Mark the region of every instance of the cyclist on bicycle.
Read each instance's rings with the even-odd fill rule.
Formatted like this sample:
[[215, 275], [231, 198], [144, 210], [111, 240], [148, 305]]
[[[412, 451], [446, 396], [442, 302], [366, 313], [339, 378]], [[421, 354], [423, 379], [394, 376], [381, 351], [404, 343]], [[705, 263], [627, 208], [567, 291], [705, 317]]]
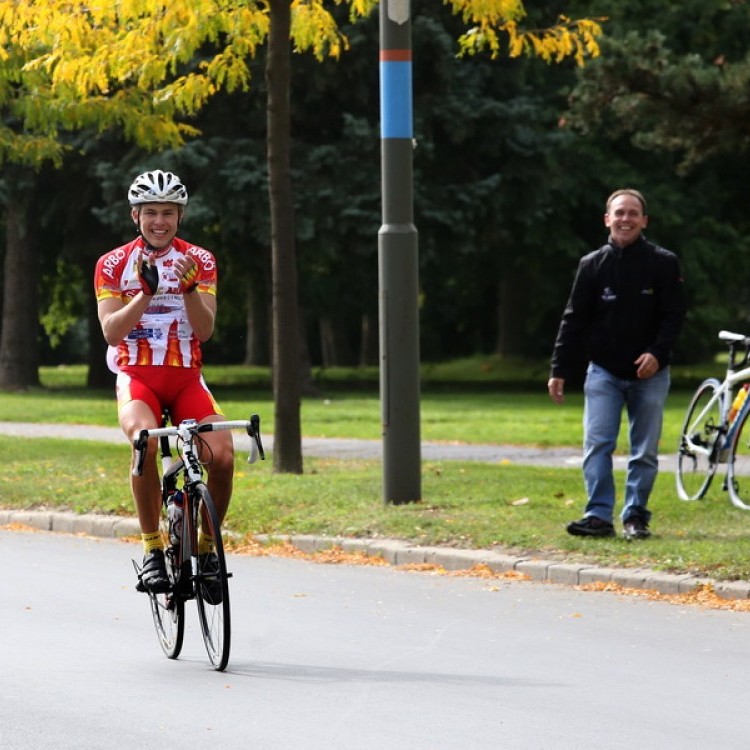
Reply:
[[[131, 443], [142, 430], [159, 427], [163, 411], [167, 408], [174, 424], [190, 417], [200, 422], [218, 421], [225, 417], [203, 380], [201, 346], [213, 333], [216, 311], [217, 267], [213, 254], [176, 236], [188, 199], [187, 190], [175, 174], [155, 169], [137, 176], [128, 191], [131, 217], [139, 233], [136, 239], [103, 255], [97, 262], [94, 279], [99, 319], [106, 342], [114, 349], [119, 424]], [[131, 488], [142, 534], [144, 553], [141, 583], [152, 592], [164, 592], [169, 588], [159, 524], [162, 498], [156, 462], [156, 443], [151, 440], [142, 476], [131, 476]], [[204, 433], [203, 459], [208, 467], [208, 486], [221, 521], [225, 515], [232, 492], [234, 456], [230, 431]], [[199, 537], [199, 553], [207, 556], [208, 567], [214, 558], [213, 539], [201, 530]]]

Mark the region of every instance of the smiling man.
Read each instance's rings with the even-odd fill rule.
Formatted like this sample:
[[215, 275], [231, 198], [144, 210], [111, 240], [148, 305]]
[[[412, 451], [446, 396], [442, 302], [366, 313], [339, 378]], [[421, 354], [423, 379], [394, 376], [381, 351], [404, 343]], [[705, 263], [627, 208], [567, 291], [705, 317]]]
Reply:
[[[97, 262], [94, 279], [99, 319], [105, 339], [113, 350], [119, 424], [131, 443], [144, 430], [160, 426], [163, 409], [168, 409], [174, 425], [187, 418], [207, 423], [225, 418], [203, 380], [201, 346], [213, 333], [216, 310], [217, 266], [213, 254], [176, 236], [188, 199], [187, 189], [175, 174], [155, 169], [137, 176], [128, 190], [131, 218], [139, 234], [134, 240], [103, 255]], [[169, 585], [164, 562], [163, 541], [159, 529], [161, 494], [155, 447], [152, 440], [142, 475], [130, 478], [145, 550], [140, 583], [153, 592], [165, 591]], [[231, 498], [233, 475], [233, 445], [230, 431], [203, 433], [206, 456], [210, 457], [207, 482], [221, 521]], [[206, 566], [216, 565], [213, 539], [201, 530], [199, 537], [199, 553], [208, 556]]]
[[625, 539], [643, 539], [650, 536], [648, 502], [658, 470], [658, 446], [662, 427], [663, 409], [670, 383], [669, 366], [674, 346], [685, 316], [685, 303], [679, 262], [675, 254], [648, 241], [642, 233], [649, 223], [645, 199], [639, 191], [630, 188], [614, 191], [607, 200], [604, 222], [609, 231], [608, 243], [582, 258], [563, 314], [553, 352], [548, 387], [549, 396], [557, 403], [563, 403], [565, 381], [573, 375], [582, 359], [588, 360], [584, 389], [584, 477], [588, 500], [582, 519], [568, 524], [567, 531], [574, 536], [609, 537], [615, 534], [613, 521], [616, 496], [612, 456], [616, 447], [623, 407], [628, 413], [630, 452], [621, 517]]

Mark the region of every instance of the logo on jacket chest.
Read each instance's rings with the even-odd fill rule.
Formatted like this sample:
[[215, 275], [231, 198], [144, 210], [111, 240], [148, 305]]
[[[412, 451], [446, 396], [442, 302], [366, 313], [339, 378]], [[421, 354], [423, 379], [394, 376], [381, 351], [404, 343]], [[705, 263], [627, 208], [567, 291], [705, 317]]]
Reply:
[[617, 294], [613, 291], [611, 287], [605, 286], [602, 292], [601, 299], [605, 302], [614, 302], [617, 298]]

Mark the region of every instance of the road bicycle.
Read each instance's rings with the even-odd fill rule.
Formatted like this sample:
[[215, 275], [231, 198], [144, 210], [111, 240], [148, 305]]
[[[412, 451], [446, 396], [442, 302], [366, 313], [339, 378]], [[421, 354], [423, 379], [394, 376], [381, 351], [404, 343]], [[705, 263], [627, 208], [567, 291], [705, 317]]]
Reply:
[[[198, 424], [195, 420], [186, 420], [175, 426], [169, 426], [166, 413], [161, 427], [142, 431], [134, 441], [135, 453], [133, 475], [142, 475], [148, 439], [158, 438], [162, 465], [162, 507], [160, 527], [166, 539], [165, 560], [170, 587], [165, 593], [147, 592], [156, 632], [162, 649], [168, 658], [177, 659], [182, 649], [185, 626], [185, 602], [192, 599], [196, 601], [203, 640], [212, 666], [218, 671], [225, 670], [229, 658], [231, 638], [231, 623], [228, 580], [232, 575], [227, 570], [219, 518], [209, 491], [203, 480], [203, 466], [210, 464], [210, 456], [205, 456], [206, 444], [199, 435], [210, 431], [244, 429], [250, 437], [249, 464], [265, 457], [260, 431], [260, 417], [254, 414], [246, 421], [221, 421]], [[200, 527], [213, 538], [215, 557], [198, 553], [198, 532]], [[142, 583], [140, 566], [134, 561], [140, 591], [148, 591]], [[170, 438], [175, 438], [179, 458], [173, 459]]]
[[678, 496], [683, 500], [696, 500], [705, 496], [720, 464], [726, 464], [726, 472], [722, 490], [728, 491], [732, 504], [741, 509], [750, 511], [750, 425], [747, 418], [750, 413], [750, 401], [747, 397], [750, 389], [750, 337], [722, 329], [717, 336], [729, 346], [729, 357], [724, 379], [708, 378], [696, 389], [689, 405], [681, 430], [678, 449], [676, 479]]

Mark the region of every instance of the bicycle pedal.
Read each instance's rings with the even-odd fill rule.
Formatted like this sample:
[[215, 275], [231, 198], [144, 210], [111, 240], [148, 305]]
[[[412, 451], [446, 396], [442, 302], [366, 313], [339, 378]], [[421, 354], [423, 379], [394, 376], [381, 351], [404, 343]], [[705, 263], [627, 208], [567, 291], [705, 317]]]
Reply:
[[142, 569], [133, 558], [131, 561], [135, 570], [138, 580], [135, 587], [137, 592], [146, 593], [146, 588], [142, 580]]

